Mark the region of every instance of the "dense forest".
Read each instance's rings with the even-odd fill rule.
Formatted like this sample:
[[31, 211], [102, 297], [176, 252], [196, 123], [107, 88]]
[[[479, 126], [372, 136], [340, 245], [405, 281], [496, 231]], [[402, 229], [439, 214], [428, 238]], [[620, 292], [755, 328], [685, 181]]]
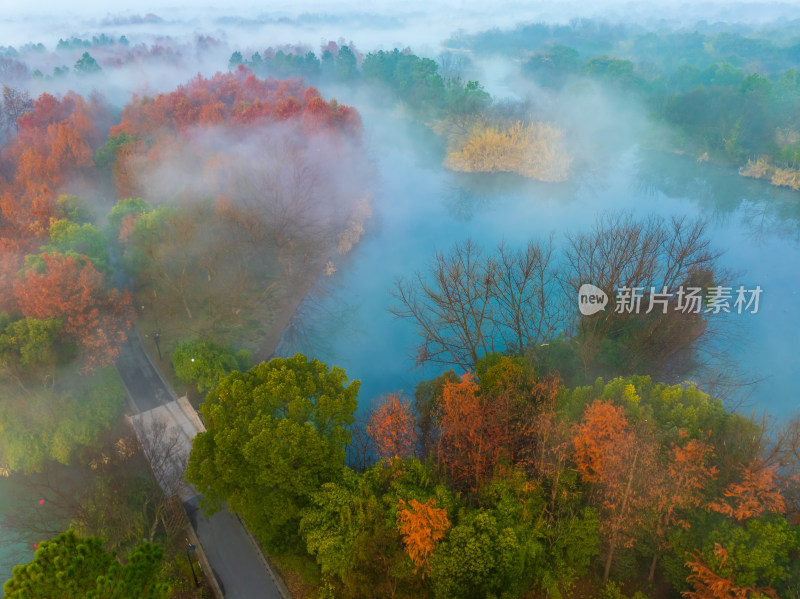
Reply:
[[[425, 269], [409, 264], [384, 296], [390, 314], [416, 331], [416, 346], [391, 349], [438, 373], [409, 389], [387, 388], [376, 398], [360, 395], [360, 374], [303, 354], [276, 356], [281, 337], [315, 286], [347, 267], [366, 237], [389, 224], [373, 218], [382, 185], [367, 113], [402, 123], [424, 168], [489, 188], [497, 181], [523, 181], [562, 191], [604, 168], [621, 153], [603, 128], [589, 130], [560, 107], [608, 97], [630, 113], [635, 144], [650, 151], [681, 154], [731, 179], [754, 178], [793, 195], [800, 190], [800, 31], [795, 21], [765, 28], [702, 22], [686, 30], [575, 18], [567, 24], [529, 23], [509, 29], [454, 33], [431, 58], [400, 47], [361, 52], [352, 41], [242, 46], [197, 33], [191, 41], [105, 33], [0, 48], [0, 472], [38, 502], [3, 515], [3, 529], [34, 549], [3, 586], [6, 597], [209, 597], [219, 593], [212, 568], [195, 573], [197, 543], [184, 494], [190, 484], [205, 515], [228, 510], [239, 517], [295, 597], [326, 598], [690, 597], [698, 599], [800, 597], [800, 417], [790, 414], [777, 423], [728, 406], [723, 395], [696, 382], [708, 356], [727, 342], [719, 316], [758, 312], [761, 288], [741, 283], [725, 264], [707, 219], [598, 210], [594, 225], [491, 246], [470, 238], [432, 249]], [[195, 406], [202, 425], [185, 457], [164, 428], [142, 435], [124, 362], [141, 350], [162, 378]], [[518, 97], [494, 98], [480, 78], [496, 60], [512, 63], [506, 83]], [[127, 87], [118, 81], [152, 69], [180, 77], [179, 84]], [[589, 281], [608, 298], [606, 310], [581, 314], [574, 305]], [[800, 220], [794, 195], [784, 220]], [[185, 477], [171, 466], [186, 459]]]

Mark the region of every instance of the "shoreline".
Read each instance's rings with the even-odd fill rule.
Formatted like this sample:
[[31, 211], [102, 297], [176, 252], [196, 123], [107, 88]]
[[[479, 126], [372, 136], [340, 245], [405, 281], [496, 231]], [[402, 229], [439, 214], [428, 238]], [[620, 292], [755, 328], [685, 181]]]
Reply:
[[280, 301], [280, 309], [276, 311], [274, 319], [258, 348], [253, 354], [253, 358], [256, 363], [264, 361], [268, 362], [275, 357], [275, 353], [288, 326], [299, 310], [304, 300], [314, 289], [325, 272], [326, 261], [321, 260], [319, 265], [309, 268], [308, 275], [300, 278], [286, 287]]
[[354, 204], [347, 226], [338, 233], [336, 243], [315, 263], [310, 264], [303, 275], [296, 278], [288, 284], [281, 295], [280, 307], [276, 312], [272, 323], [253, 354], [254, 360], [258, 363], [272, 359], [289, 325], [298, 312], [303, 302], [312, 293], [324, 276], [332, 275], [335, 270], [327, 273], [329, 266], [346, 258], [359, 244], [366, 232], [364, 224], [372, 218], [372, 203], [375, 197], [367, 196]]

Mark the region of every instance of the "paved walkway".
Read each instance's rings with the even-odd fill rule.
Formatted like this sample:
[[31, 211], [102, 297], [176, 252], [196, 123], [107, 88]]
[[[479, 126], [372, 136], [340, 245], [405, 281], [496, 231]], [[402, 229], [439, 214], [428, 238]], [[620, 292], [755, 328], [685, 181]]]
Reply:
[[288, 592], [279, 590], [283, 585], [276, 580], [250, 536], [237, 517], [224, 510], [208, 518], [197, 508], [199, 497], [195, 489], [182, 480], [194, 436], [205, 428], [186, 398], [177, 399], [146, 355], [135, 333], [121, 351], [116, 364], [127, 390], [132, 421], [159, 482], [166, 491], [179, 493], [203, 550], [226, 599], [288, 599]]

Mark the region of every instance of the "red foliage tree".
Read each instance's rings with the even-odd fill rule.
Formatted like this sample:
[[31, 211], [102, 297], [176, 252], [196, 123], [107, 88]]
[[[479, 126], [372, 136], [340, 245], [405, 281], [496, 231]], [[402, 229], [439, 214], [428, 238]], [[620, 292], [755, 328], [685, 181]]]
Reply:
[[181, 145], [190, 144], [207, 129], [223, 127], [227, 133], [252, 133], [254, 128], [283, 122], [281, 131], [299, 133], [292, 138], [295, 145], [301, 146], [316, 136], [323, 135], [336, 145], [345, 139], [358, 142], [361, 132], [361, 120], [356, 111], [333, 100], [329, 103], [322, 99], [318, 90], [312, 87], [307, 88], [297, 79], [278, 81], [271, 78], [263, 80], [257, 78], [245, 66], [232, 73], [217, 74], [208, 79], [198, 76], [172, 92], [152, 98], [135, 98], [124, 109], [120, 123], [111, 129], [110, 136], [126, 134], [134, 139], [118, 149], [113, 171], [119, 197], [150, 197], [144, 186], [150, 174], [163, 164], [162, 157], [167, 154], [181, 155]]
[[451, 481], [462, 490], [475, 492], [495, 474], [497, 466], [502, 462], [527, 469], [535, 468], [536, 452], [542, 450], [538, 446], [536, 428], [542, 406], [548, 404], [555, 395], [557, 388], [557, 379], [546, 377], [537, 379], [509, 360], [505, 359], [482, 375], [482, 386], [477, 385], [470, 374], [465, 374], [460, 381], [444, 385], [441, 407], [438, 453], [440, 462]]
[[[320, 130], [338, 131], [355, 138], [361, 133], [360, 118], [355, 110], [332, 101], [326, 104], [316, 89], [304, 87], [301, 80], [295, 79], [280, 81], [271, 78], [260, 80], [246, 67], [240, 66], [234, 73], [219, 73], [208, 79], [198, 76], [169, 94], [161, 94], [154, 98], [136, 98], [124, 109], [120, 124], [113, 128], [110, 134], [114, 136], [124, 133], [135, 136], [154, 137], [165, 131], [185, 131], [190, 127], [211, 125], [221, 122], [250, 125], [258, 121], [264, 122], [309, 117], [308, 122]], [[317, 118], [323, 112], [328, 118]], [[320, 102], [328, 107], [323, 108]]]
[[3, 151], [3, 162], [13, 166], [13, 173], [4, 181], [0, 179], [0, 204], [4, 225], [3, 236], [43, 238], [54, 215], [56, 198], [67, 183], [84, 187], [92, 184], [94, 173], [93, 154], [104, 138], [103, 124], [109, 119], [107, 107], [95, 97], [88, 102], [71, 91], [60, 100], [48, 94], [42, 94], [34, 103], [33, 109], [19, 118], [17, 136]]
[[135, 316], [128, 292], [121, 293], [115, 289], [108, 290], [104, 287], [102, 274], [96, 271], [90, 261], [56, 253], [43, 255], [46, 267], [44, 272], [29, 271], [23, 279], [18, 281], [14, 291], [23, 316], [42, 319], [57, 318], [63, 321], [61, 332], [77, 342], [83, 350], [83, 370], [87, 372], [114, 362], [118, 354], [120, 344], [126, 340], [125, 330], [130, 327]]
[[379, 459], [391, 459], [397, 457], [407, 457], [413, 453], [416, 441], [415, 428], [415, 419], [408, 401], [403, 401], [397, 394], [392, 394], [387, 397], [372, 414], [367, 425], [367, 432], [373, 440]]
[[484, 406], [479, 396], [479, 387], [473, 380], [471, 374], [463, 374], [461, 381], [454, 383], [447, 383], [443, 388], [440, 424], [441, 430], [438, 447], [438, 457], [448, 476], [455, 486], [466, 490], [477, 491], [482, 482], [491, 478], [494, 460], [494, 445], [497, 440], [490, 438], [484, 425], [486, 416]]
[[[709, 482], [715, 478], [718, 472], [717, 466], [708, 466], [707, 461], [713, 454], [712, 446], [696, 439], [690, 439], [683, 445], [673, 445], [667, 456], [666, 467], [661, 469], [663, 475], [660, 481], [655, 482], [655, 536], [658, 543], [658, 550], [654, 554], [648, 578], [651, 583], [654, 579], [656, 562], [660, 551], [668, 549], [669, 545], [667, 540], [670, 530], [676, 526], [688, 529], [690, 525], [683, 515], [689, 510], [700, 506], [704, 492]], [[681, 437], [685, 439], [689, 436], [681, 431]]]
[[22, 268], [25, 254], [32, 252], [34, 248], [30, 243], [23, 239], [5, 236], [0, 238], [0, 313], [11, 313], [17, 310], [17, 303], [13, 291], [18, 272]]

